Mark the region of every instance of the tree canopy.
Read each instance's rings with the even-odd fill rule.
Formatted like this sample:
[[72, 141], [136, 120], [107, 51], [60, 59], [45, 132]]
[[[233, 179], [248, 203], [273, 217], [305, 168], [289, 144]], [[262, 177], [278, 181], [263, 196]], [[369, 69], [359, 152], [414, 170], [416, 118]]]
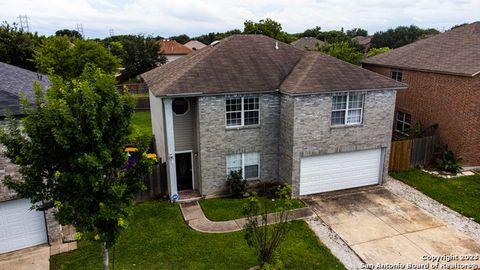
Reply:
[[61, 224], [73, 224], [82, 239], [101, 242], [106, 249], [114, 244], [119, 234], [127, 225], [128, 209], [133, 203], [134, 195], [144, 188], [142, 176], [149, 171], [152, 162], [139, 152], [135, 156], [135, 162], [129, 164], [123, 149], [130, 132], [129, 128], [135, 102], [129, 94], [121, 94], [116, 90], [114, 77], [92, 67], [87, 67], [85, 71], [79, 78], [69, 82], [55, 76], [51, 77], [52, 87], [44, 94], [38, 85], [35, 86], [35, 106], [31, 107], [28, 101], [23, 100], [26, 117], [21, 120], [24, 127], [19, 128], [17, 121], [11, 115], [7, 129], [0, 128], [0, 142], [6, 146], [5, 155], [21, 168], [19, 178], [6, 177], [4, 182], [6, 186], [15, 190], [21, 197], [28, 198], [40, 209], [58, 208], [56, 217]]
[[32, 61], [33, 57], [34, 51], [41, 43], [44, 37], [34, 33], [25, 32], [14, 23], [12, 26], [5, 22], [0, 25], [0, 61], [6, 63], [34, 71], [36, 71], [35, 63]]
[[160, 46], [157, 40], [150, 36], [138, 35], [123, 35], [119, 36], [115, 36], [107, 38], [103, 41], [106, 47], [109, 48], [111, 53], [122, 60], [124, 69], [122, 73], [129, 79], [141, 74], [157, 66], [157, 64], [162, 64], [166, 62], [166, 57], [160, 54]]
[[184, 44], [188, 42], [189, 40], [190, 42], [190, 38], [189, 36], [185, 34], [180, 34], [182, 35], [173, 36], [168, 39], [170, 39], [174, 40], [182, 44]]
[[211, 44], [214, 41], [220, 40], [229, 36], [242, 33], [242, 31], [238, 29], [234, 29], [224, 32], [210, 32], [210, 33], [191, 38], [192, 40], [196, 40], [201, 42], [207, 45]]
[[359, 65], [363, 57], [363, 53], [356, 48], [351, 46], [348, 42], [344, 41], [343, 42], [329, 43], [325, 43], [320, 49], [320, 51], [329, 55], [337, 58], [344, 61], [354, 64]]
[[380, 54], [390, 51], [390, 48], [386, 47], [381, 47], [383, 48], [372, 48], [368, 51], [367, 56], [368, 57], [370, 57]]
[[248, 20], [244, 22], [244, 29], [243, 34], [262, 34], [278, 40], [287, 43], [294, 41], [296, 37], [287, 33], [287, 32], [282, 31], [282, 27], [281, 24], [269, 18], [265, 19], [258, 22], [259, 23]]
[[388, 47], [394, 49], [408, 44], [416, 41], [426, 36], [439, 33], [436, 29], [422, 29], [414, 25], [408, 26], [400, 26], [394, 29], [389, 29], [386, 31], [380, 31], [375, 33], [371, 41], [371, 47], [375, 48]]
[[55, 36], [47, 38], [43, 41], [41, 46], [36, 49], [33, 56], [36, 67], [40, 72], [58, 75], [65, 79], [72, 79], [80, 76], [87, 64], [92, 64], [106, 72], [112, 74], [117, 71], [120, 64], [120, 59], [114, 56], [101, 44], [92, 40], [74, 39], [72, 43], [69, 38], [65, 36]]
[[368, 36], [368, 31], [364, 29], [360, 28], [354, 28], [350, 30], [347, 30], [345, 34], [351, 38], [358, 36]]
[[55, 36], [66, 36], [71, 40], [76, 39], [74, 38], [81, 39], [83, 38], [81, 34], [77, 31], [76, 30], [62, 29], [63, 30], [58, 30], [55, 32]]

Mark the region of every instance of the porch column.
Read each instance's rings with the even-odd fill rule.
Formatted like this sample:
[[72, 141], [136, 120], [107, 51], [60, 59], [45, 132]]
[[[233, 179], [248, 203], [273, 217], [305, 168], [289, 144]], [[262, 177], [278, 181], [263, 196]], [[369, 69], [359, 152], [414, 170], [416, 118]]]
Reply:
[[168, 189], [170, 197], [170, 200], [175, 201], [178, 199], [177, 186], [176, 165], [175, 156], [175, 149], [174, 128], [173, 123], [172, 98], [164, 98], [163, 103], [165, 122], [166, 143], [167, 149], [167, 161]]

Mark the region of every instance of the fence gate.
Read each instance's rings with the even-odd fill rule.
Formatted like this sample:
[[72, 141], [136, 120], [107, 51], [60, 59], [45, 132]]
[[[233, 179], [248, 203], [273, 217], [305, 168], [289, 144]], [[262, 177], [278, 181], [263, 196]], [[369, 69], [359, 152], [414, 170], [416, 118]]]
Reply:
[[412, 148], [412, 140], [405, 140], [401, 141], [395, 141], [391, 143], [391, 147], [389, 163], [389, 171], [401, 171], [410, 168], [410, 160]]
[[391, 143], [391, 147], [389, 163], [389, 171], [401, 171], [409, 169], [410, 167], [423, 166], [428, 165], [432, 160], [434, 156], [437, 140], [435, 136], [426, 136], [428, 137], [409, 139], [408, 140], [394, 141]]

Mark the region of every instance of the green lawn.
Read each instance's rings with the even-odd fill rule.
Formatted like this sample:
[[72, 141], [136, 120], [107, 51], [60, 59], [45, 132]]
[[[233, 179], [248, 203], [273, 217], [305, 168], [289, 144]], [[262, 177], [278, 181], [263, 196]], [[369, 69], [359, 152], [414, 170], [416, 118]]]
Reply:
[[469, 176], [447, 179], [437, 177], [423, 172], [417, 169], [413, 169], [403, 172], [391, 173], [391, 176], [409, 185], [414, 187], [425, 194], [434, 199], [456, 211], [468, 217], [474, 218], [476, 222], [480, 223], [480, 175]]
[[[243, 217], [243, 205], [246, 199], [232, 198], [219, 198], [215, 199], [211, 199], [201, 200], [200, 203], [202, 209], [204, 213], [207, 218], [213, 221], [222, 221], [241, 218]], [[304, 203], [297, 199], [293, 200], [292, 209], [304, 207]], [[269, 200], [265, 197], [260, 197], [262, 201], [267, 203], [267, 208], [268, 212], [274, 212], [274, 209], [269, 207], [271, 200]]]
[[[194, 231], [184, 223], [178, 205], [173, 205], [163, 201], [140, 203], [134, 208], [128, 229], [123, 232], [115, 248], [115, 269], [247, 269], [257, 264], [252, 250], [245, 242], [242, 231], [224, 234], [207, 234]], [[320, 243], [304, 221], [293, 221], [285, 242], [281, 244], [279, 254], [287, 269], [345, 269], [343, 265], [333, 256], [327, 248]], [[50, 258], [51, 269], [101, 269], [101, 254], [99, 245], [81, 241], [77, 250], [64, 254], [54, 256]], [[112, 261], [112, 253], [109, 257]]]
[[145, 134], [152, 134], [150, 112], [136, 112], [133, 114], [132, 121], [132, 125], [135, 125], [139, 130], [141, 132]]

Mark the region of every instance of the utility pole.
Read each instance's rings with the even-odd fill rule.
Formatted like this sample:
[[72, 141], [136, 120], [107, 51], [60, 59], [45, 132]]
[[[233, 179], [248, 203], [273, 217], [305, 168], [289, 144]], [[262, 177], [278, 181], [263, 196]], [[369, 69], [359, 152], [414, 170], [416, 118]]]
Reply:
[[77, 24], [77, 30], [84, 39], [84, 35], [83, 24]]
[[20, 27], [22, 30], [22, 31], [26, 32], [30, 32], [29, 25], [29, 21], [28, 21], [29, 19], [27, 15], [19, 15], [18, 18], [19, 19]]

